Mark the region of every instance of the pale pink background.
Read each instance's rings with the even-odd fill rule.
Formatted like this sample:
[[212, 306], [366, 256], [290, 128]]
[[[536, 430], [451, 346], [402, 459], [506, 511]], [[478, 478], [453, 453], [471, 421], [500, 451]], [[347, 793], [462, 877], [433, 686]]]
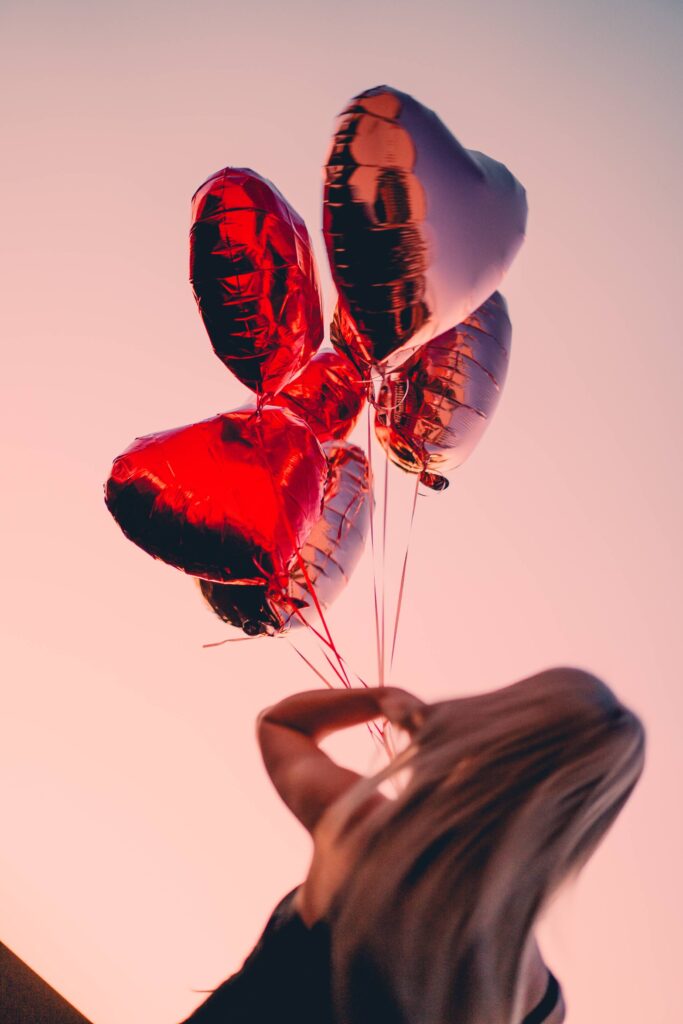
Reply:
[[[271, 790], [257, 756], [252, 725], [258, 709], [313, 681], [285, 641], [256, 641], [204, 651], [201, 644], [224, 636], [188, 578], [146, 556], [123, 538], [103, 505], [102, 486], [112, 458], [138, 435], [200, 419], [242, 403], [246, 395], [212, 354], [187, 283], [188, 198], [205, 176], [228, 163], [251, 166], [275, 180], [314, 233], [330, 314], [332, 298], [320, 234], [321, 166], [335, 114], [353, 93], [386, 80], [434, 107], [464, 143], [505, 161], [529, 189], [528, 240], [504, 287], [514, 324], [512, 370], [494, 424], [447, 494], [420, 498], [395, 681], [430, 699], [499, 685], [552, 664], [575, 663], [603, 675], [645, 718], [650, 741], [648, 772], [634, 799], [577, 886], [559, 900], [544, 928], [546, 954], [567, 989], [570, 1023], [674, 1024], [680, 1014], [681, 902], [681, 607], [680, 326], [681, 146], [679, 133], [681, 5], [673, 2], [404, 3], [129, 2], [94, 4], [26, 1], [4, 3], [2, 213], [2, 516], [2, 842], [0, 850], [0, 937], [97, 1024], [173, 1024], [241, 962], [275, 901], [303, 876], [309, 843]], [[359, 667], [373, 673], [370, 562], [367, 558], [330, 620], [341, 644]], [[340, 748], [364, 769], [374, 760], [368, 734], [361, 730]]]

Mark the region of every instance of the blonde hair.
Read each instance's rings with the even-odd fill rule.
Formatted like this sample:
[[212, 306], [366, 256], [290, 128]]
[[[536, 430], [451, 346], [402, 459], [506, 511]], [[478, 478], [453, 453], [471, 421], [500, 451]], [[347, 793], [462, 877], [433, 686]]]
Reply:
[[[494, 692], [430, 706], [410, 746], [378, 775], [361, 781], [333, 806], [330, 822], [338, 850], [353, 850], [351, 869], [327, 916], [332, 935], [332, 980], [337, 1020], [350, 1024], [516, 1024], [521, 955], [538, 914], [559, 885], [585, 863], [626, 802], [643, 769], [644, 731], [639, 719], [599, 680], [576, 669], [555, 669]], [[398, 798], [383, 805], [359, 826], [359, 809], [383, 781], [408, 766], [411, 777]]]

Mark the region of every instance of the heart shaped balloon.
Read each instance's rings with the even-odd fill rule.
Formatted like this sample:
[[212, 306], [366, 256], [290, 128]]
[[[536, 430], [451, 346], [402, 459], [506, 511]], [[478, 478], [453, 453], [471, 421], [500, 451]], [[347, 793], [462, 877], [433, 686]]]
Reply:
[[105, 503], [127, 537], [150, 554], [190, 574], [220, 581], [251, 583], [287, 576], [287, 566], [320, 515], [328, 464], [311, 428], [286, 409], [264, 408], [259, 416], [253, 410], [228, 413], [191, 425], [139, 438], [115, 461], [105, 491]]
[[334, 439], [342, 439], [348, 436], [355, 424], [365, 401], [366, 385], [353, 364], [340, 352], [326, 351], [313, 358], [300, 374], [272, 400], [273, 404], [289, 408], [308, 423], [321, 443]]
[[325, 611], [345, 586], [362, 553], [369, 527], [372, 500], [368, 459], [361, 449], [347, 443], [334, 441], [324, 445], [329, 467], [321, 516], [315, 523], [299, 555], [292, 560], [286, 586], [239, 586], [213, 582], [203, 579], [199, 581], [202, 594], [210, 607], [223, 621], [242, 629], [249, 636], [278, 634], [304, 623], [308, 610], [316, 611], [311, 588], [321, 609]]
[[434, 113], [407, 94], [382, 85], [358, 95], [342, 113], [327, 161], [324, 201], [324, 232], [332, 273], [340, 295], [337, 336], [332, 340], [364, 371], [369, 363], [394, 370], [418, 347], [465, 319], [495, 290], [524, 239], [527, 209], [524, 189], [504, 165], [480, 153], [464, 149]]
[[216, 354], [237, 378], [258, 394], [272, 395], [299, 373], [322, 342], [324, 331], [318, 277], [311, 242], [304, 222], [270, 181], [246, 168], [225, 168], [211, 176], [196, 192], [192, 201], [192, 224], [190, 236], [190, 277], [198, 307]]
[[511, 340], [511, 327], [506, 303], [502, 295], [495, 293], [462, 323], [429, 342], [406, 364], [388, 378], [380, 391], [375, 423], [376, 433], [389, 458], [408, 472], [417, 472], [425, 485], [436, 490], [446, 489], [447, 481], [444, 474], [462, 464], [480, 440], [497, 406], [508, 369]]

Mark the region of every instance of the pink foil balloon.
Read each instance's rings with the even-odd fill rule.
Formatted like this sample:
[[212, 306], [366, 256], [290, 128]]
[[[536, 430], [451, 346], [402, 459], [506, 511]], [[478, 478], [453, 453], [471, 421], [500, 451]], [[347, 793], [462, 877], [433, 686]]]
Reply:
[[505, 301], [499, 293], [495, 293], [465, 321], [429, 342], [410, 361], [388, 377], [380, 392], [375, 422], [376, 433], [389, 458], [408, 472], [419, 473], [422, 483], [439, 491], [447, 486], [446, 474], [464, 462], [481, 438], [497, 406], [507, 373], [511, 341], [511, 326]]
[[332, 273], [341, 298], [332, 341], [364, 371], [369, 364], [395, 369], [417, 348], [467, 317], [496, 289], [524, 239], [527, 209], [525, 190], [504, 165], [480, 153], [464, 149], [435, 114], [407, 94], [382, 85], [354, 98], [340, 117], [325, 170], [324, 232]]

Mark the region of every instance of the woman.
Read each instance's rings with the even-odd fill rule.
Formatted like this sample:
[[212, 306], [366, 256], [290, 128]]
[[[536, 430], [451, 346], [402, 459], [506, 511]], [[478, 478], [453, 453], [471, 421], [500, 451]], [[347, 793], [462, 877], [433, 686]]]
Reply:
[[[604, 684], [585, 672], [567, 668], [548, 671], [492, 693], [429, 705], [396, 688], [316, 691], [289, 697], [259, 716], [258, 736], [265, 764], [279, 795], [313, 836], [313, 854], [306, 881], [277, 906], [257, 947], [238, 974], [227, 980], [188, 1020], [194, 1024], [281, 1021], [353, 1024], [558, 1024], [564, 1019], [564, 1002], [557, 982], [543, 962], [532, 931], [539, 915], [559, 886], [585, 864], [627, 800], [642, 771], [644, 743], [643, 725]], [[368, 779], [335, 764], [318, 746], [330, 732], [382, 717], [409, 732], [410, 744], [383, 771]], [[390, 778], [401, 784], [394, 799], [379, 789]]]

